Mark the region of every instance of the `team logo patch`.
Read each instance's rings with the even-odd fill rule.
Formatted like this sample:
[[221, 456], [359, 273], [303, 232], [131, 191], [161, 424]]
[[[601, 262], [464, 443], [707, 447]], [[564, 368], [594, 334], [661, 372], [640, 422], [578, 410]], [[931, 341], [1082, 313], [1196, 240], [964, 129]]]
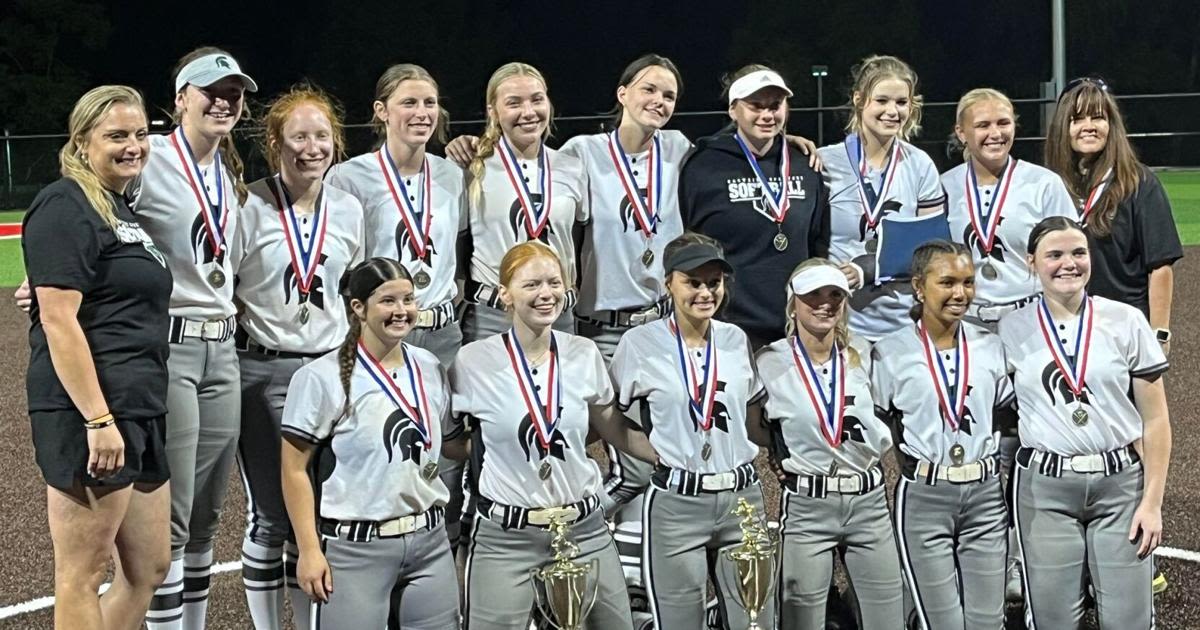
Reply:
[[401, 409], [397, 409], [389, 415], [384, 424], [383, 431], [383, 440], [389, 463], [398, 457], [401, 462], [407, 461], [420, 462], [420, 454], [424, 447], [424, 443], [420, 432], [409, 417]]
[[[536, 237], [530, 233], [526, 225], [526, 213], [519, 198], [513, 201], [509, 210], [509, 223], [512, 230], [514, 240], [519, 243], [535, 239], [549, 245], [549, 236], [554, 230], [549, 221]], [[542, 193], [530, 193], [529, 197], [532, 204], [540, 208], [543, 201]]]
[[214, 247], [213, 241], [208, 236], [207, 230], [203, 215], [197, 214], [191, 227], [190, 234], [193, 253], [193, 259], [196, 264], [202, 265], [212, 263], [222, 266], [226, 249], [222, 246], [218, 249]]
[[[531, 462], [535, 461], [535, 454], [538, 461], [550, 457], [565, 461], [565, 451], [570, 448], [560, 430], [556, 429], [550, 436], [548, 445], [543, 445], [537, 430], [532, 421], [530, 414], [526, 413], [519, 424], [517, 434], [518, 441], [521, 445], [527, 461]], [[561, 417], [562, 408], [560, 406], [557, 414]]]
[[410, 241], [410, 233], [407, 226], [403, 221], [399, 221], [396, 227], [395, 236], [397, 251], [400, 252], [402, 260], [418, 260], [428, 266], [432, 267], [432, 256], [437, 253], [431, 240], [424, 249], [424, 257], [419, 257], [412, 255], [412, 249], [407, 245]]
[[[283, 275], [283, 289], [285, 297], [285, 304], [291, 304], [293, 293], [297, 298], [297, 304], [310, 304], [315, 308], [324, 310], [323, 282], [320, 273], [314, 273], [307, 293], [300, 290], [298, 281], [293, 264], [285, 264]], [[327, 254], [321, 253], [318, 263], [318, 267], [324, 266], [327, 260]]]
[[1077, 401], [1081, 404], [1090, 405], [1089, 396], [1090, 387], [1086, 383], [1077, 397], [1055, 362], [1051, 359], [1042, 371], [1041, 382], [1044, 390], [1053, 405], [1057, 402], [1056, 394], [1060, 397], [1065, 405], [1069, 405]]
[[[727, 407], [722, 401], [724, 394], [726, 383], [719, 380], [715, 383], [716, 397], [713, 403], [711, 415], [712, 417], [712, 429], [719, 430], [728, 433], [729, 415]], [[698, 433], [703, 431], [703, 430], [694, 413], [688, 415], [692, 420], [693, 430]]]
[[151, 238], [138, 223], [118, 220], [114, 232], [120, 242], [127, 244], [141, 244], [146, 251], [163, 267], [167, 267], [165, 257], [155, 245]]
[[230, 62], [226, 56], [218, 56], [214, 61], [215, 65], [219, 67], [227, 69], [231, 69]]
[[[622, 196], [619, 206], [619, 215], [621, 219], [623, 233], [632, 230], [636, 231], [641, 229], [634, 214], [640, 210], [635, 208], [627, 196]], [[637, 189], [637, 194], [644, 200], [648, 199], [648, 194], [645, 188]], [[658, 222], [654, 221], [650, 227], [651, 234], [657, 234], [657, 228]]]
[[[1004, 251], [1006, 247], [1003, 240], [997, 237], [993, 243], [989, 251], [981, 238], [980, 240], [977, 231], [969, 224], [963, 229], [962, 240], [968, 247], [977, 251], [980, 257], [993, 259], [999, 263], [1005, 263], [1005, 258]], [[1002, 215], [997, 221], [997, 232], [1004, 219]]]
[[[757, 213], [774, 222], [775, 218], [769, 202], [767, 198], [768, 192], [764, 191], [757, 177], [727, 178], [727, 193], [730, 203], [736, 203], [749, 204]], [[806, 197], [802, 175], [791, 175], [788, 179], [787, 195], [790, 200], [803, 201]], [[777, 186], [780, 180], [778, 176], [768, 177], [768, 182]]]

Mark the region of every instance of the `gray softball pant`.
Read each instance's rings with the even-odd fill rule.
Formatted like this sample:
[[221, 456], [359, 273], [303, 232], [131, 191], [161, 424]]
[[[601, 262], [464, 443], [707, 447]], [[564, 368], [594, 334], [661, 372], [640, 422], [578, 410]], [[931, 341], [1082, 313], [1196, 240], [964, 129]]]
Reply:
[[938, 480], [934, 486], [919, 477], [915, 479], [902, 475], [896, 488], [895, 525], [898, 546], [908, 588], [921, 628], [928, 630], [991, 630], [1003, 627], [1007, 560], [1007, 513], [1001, 478], [994, 474], [979, 481], [960, 483]]
[[1142, 630], [1154, 627], [1152, 586], [1153, 566], [1151, 556], [1137, 557], [1137, 542], [1128, 541], [1128, 533], [1143, 492], [1144, 470], [1132, 449], [1122, 449], [1105, 454], [1109, 462], [1120, 462], [1109, 472], [1078, 473], [1052, 455], [1049, 464], [1041, 453], [1038, 462], [1031, 458], [1033, 450], [1023, 447], [1018, 453], [1013, 486], [1017, 536], [1025, 569], [1026, 619], [1029, 630], [1079, 628], [1084, 610], [1084, 583], [1088, 576], [1092, 582], [1098, 622], [1102, 630]]
[[321, 534], [325, 557], [330, 567], [334, 589], [327, 604], [313, 604], [310, 630], [355, 630], [382, 629], [387, 626], [391, 603], [395, 605], [395, 617], [403, 630], [445, 630], [458, 628], [459, 619], [457, 573], [443, 526], [439, 525], [393, 538], [376, 538], [362, 542]]
[[831, 585], [835, 552], [842, 555], [854, 591], [857, 595], [859, 626], [861, 630], [902, 630], [904, 617], [901, 573], [885, 490], [882, 485], [862, 494], [844, 494], [829, 492], [824, 496], [813, 496], [784, 487], [781, 496], [781, 517], [782, 553], [776, 603], [780, 630], [823, 630], [826, 626], [826, 608]]
[[185, 552], [200, 552], [211, 549], [219, 524], [219, 519], [235, 457], [241, 421], [241, 388], [239, 364], [233, 340], [211, 341], [188, 337], [170, 346], [166, 425], [166, 452], [171, 475], [171, 535], [172, 557], [179, 560]]
[[[546, 528], [530, 525], [508, 527], [477, 512], [469, 545], [465, 572], [466, 590], [465, 630], [528, 630], [534, 602], [533, 571], [551, 563], [553, 555], [550, 544], [552, 536]], [[598, 592], [584, 627], [588, 630], [629, 630], [632, 626], [629, 600], [614, 542], [601, 511], [595, 511], [570, 526], [570, 539], [581, 549], [574, 561], [585, 564], [598, 559]]]
[[[704, 627], [706, 614], [706, 579], [711, 577], [716, 587], [719, 607], [725, 630], [745, 630], [749, 623], [748, 615], [741, 606], [737, 588], [738, 578], [733, 564], [724, 553], [743, 542], [739, 517], [732, 513], [741, 497], [759, 509], [763, 510], [763, 494], [757, 482], [742, 489], [686, 495], [652, 482], [646, 493], [643, 506], [643, 572], [651, 611], [656, 628], [689, 630]], [[768, 594], [764, 608], [757, 622], [764, 628], [774, 628], [774, 595]]]

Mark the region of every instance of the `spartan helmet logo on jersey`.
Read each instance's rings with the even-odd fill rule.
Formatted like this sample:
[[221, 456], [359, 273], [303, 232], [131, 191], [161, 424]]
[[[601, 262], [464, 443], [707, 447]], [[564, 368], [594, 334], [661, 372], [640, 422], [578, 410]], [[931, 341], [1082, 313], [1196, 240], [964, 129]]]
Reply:
[[1055, 392], [1060, 396], [1065, 404], [1075, 403], [1077, 399], [1080, 404], [1089, 404], [1089, 386], [1085, 383], [1083, 389], [1077, 398], [1053, 359], [1043, 369], [1041, 380], [1043, 387], [1052, 404], [1056, 403]]
[[[716, 397], [713, 402], [712, 415], [712, 429], [718, 430], [728, 433], [729, 431], [728, 427], [729, 419], [728, 410], [725, 404], [721, 401], [726, 383], [719, 380], [716, 383]], [[699, 432], [702, 430], [699, 422], [694, 414], [689, 413], [689, 416], [692, 420], [694, 431]]]
[[397, 250], [401, 255], [402, 260], [410, 254], [416, 259], [421, 261], [427, 266], [432, 266], [432, 256], [437, 253], [431, 239], [427, 243], [423, 257], [417, 257], [414, 249], [411, 244], [409, 231], [406, 223], [402, 220], [397, 223], [395, 238]]
[[[841, 440], [861, 443], [865, 443], [865, 428], [860, 419], [853, 415], [847, 413], [843, 418], [843, 423]], [[855, 403], [855, 396], [851, 395], [844, 395], [844, 408], [847, 410], [851, 409]]]
[[[543, 445], [539, 436], [538, 429], [534, 426], [530, 414], [526, 413], [521, 420], [518, 427], [518, 441], [521, 445], [527, 460], [533, 463], [535, 453], [538, 460], [552, 457], [565, 461], [565, 450], [569, 448], [562, 433], [556, 428], [550, 438], [548, 447]], [[558, 414], [561, 419], [562, 407], [558, 408]]]
[[[899, 201], [891, 200], [887, 200], [882, 205], [879, 216], [880, 220], [889, 213], [899, 212], [903, 206]], [[859, 241], [866, 240], [866, 236], [868, 231], [867, 220], [867, 215], [861, 214], [859, 220]]]
[[314, 272], [311, 285], [307, 294], [300, 291], [298, 280], [291, 262], [286, 264], [283, 274], [283, 287], [285, 298], [285, 304], [291, 304], [293, 293], [297, 296], [297, 304], [309, 303], [315, 308], [324, 310], [323, 281], [319, 272], [321, 266], [325, 264], [327, 260], [326, 254], [322, 253], [317, 265], [318, 269]]
[[[997, 235], [993, 242], [990, 252], [985, 252], [984, 248], [984, 244], [971, 224], [967, 224], [964, 229], [962, 240], [968, 247], [977, 251], [980, 256], [985, 257], [989, 257], [1000, 263], [1005, 263], [1005, 258], [1004, 251], [1006, 247], [1002, 239]], [[997, 222], [997, 232], [999, 231], [999, 227], [1004, 221], [1005, 217], [1001, 216]]]
[[[519, 199], [514, 199], [509, 211], [510, 226], [513, 232], [514, 240], [518, 243], [533, 239], [533, 235], [526, 230], [526, 214], [524, 208]], [[543, 197], [541, 193], [530, 193], [529, 198], [535, 209], [540, 211]], [[540, 241], [548, 245], [548, 238], [553, 229], [548, 221], [546, 226], [538, 237]], [[534, 217], [529, 217], [529, 224], [537, 226]]]
[[[619, 215], [621, 219], [623, 232], [627, 232], [631, 230], [640, 230], [640, 225], [635, 217], [635, 215], [638, 211], [630, 201], [627, 195], [622, 195], [619, 205]], [[647, 205], [649, 204], [647, 188], [640, 188], [636, 192]], [[651, 232], [657, 235], [657, 222], [652, 222]]]
[[[972, 435], [972, 425], [974, 422], [974, 416], [968, 405], [964, 404], [962, 413], [959, 419], [959, 431], [967, 435]], [[939, 403], [939, 415], [944, 424], [947, 422], [946, 411]], [[967, 385], [967, 396], [969, 397], [973, 387], [972, 385]]]
[[215, 250], [211, 239], [209, 238], [203, 215], [198, 213], [195, 218], [190, 230], [191, 243], [193, 251], [193, 259], [196, 264], [203, 264], [214, 263], [222, 265], [226, 249], [223, 245], [219, 251]]
[[424, 443], [420, 433], [410, 418], [401, 409], [397, 409], [385, 420], [383, 432], [383, 440], [389, 463], [398, 456], [400, 462], [407, 461], [420, 462], [420, 454], [424, 448]]

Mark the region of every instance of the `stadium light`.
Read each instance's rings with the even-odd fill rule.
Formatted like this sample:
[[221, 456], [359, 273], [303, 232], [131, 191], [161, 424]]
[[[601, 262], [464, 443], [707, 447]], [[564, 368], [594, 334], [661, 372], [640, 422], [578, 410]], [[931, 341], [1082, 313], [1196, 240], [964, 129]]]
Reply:
[[823, 131], [824, 133], [823, 120], [823, 81], [824, 77], [828, 76], [828, 65], [812, 65], [811, 70], [812, 77], [815, 77], [817, 82], [818, 132], [817, 147], [824, 146]]

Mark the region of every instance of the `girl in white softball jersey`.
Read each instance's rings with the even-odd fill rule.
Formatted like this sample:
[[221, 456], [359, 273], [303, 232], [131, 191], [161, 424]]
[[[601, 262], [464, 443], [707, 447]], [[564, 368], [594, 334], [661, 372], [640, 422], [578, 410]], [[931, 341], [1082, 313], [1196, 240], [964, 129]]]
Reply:
[[461, 346], [462, 336], [453, 303], [458, 291], [456, 281], [458, 233], [466, 226], [465, 196], [462, 170], [449, 161], [427, 152], [429, 140], [444, 141], [449, 117], [440, 103], [438, 84], [424, 68], [413, 64], [399, 64], [389, 67], [377, 80], [372, 122], [381, 141], [379, 148], [334, 166], [327, 174], [326, 182], [351, 194], [361, 202], [365, 217], [364, 257], [389, 257], [400, 261], [413, 277], [419, 310], [416, 327], [405, 342], [431, 351], [447, 367]]
[[512, 62], [499, 67], [490, 77], [486, 92], [487, 125], [468, 169], [468, 227], [460, 238], [459, 254], [466, 272], [464, 339], [475, 341], [506, 330], [508, 321], [499, 298], [499, 264], [510, 247], [533, 239], [549, 245], [558, 254], [566, 273], [567, 292], [560, 319], [555, 323], [560, 331], [574, 331], [572, 311], [576, 298], [576, 266], [579, 225], [589, 219], [586, 178], [581, 161], [544, 145], [553, 113], [546, 82], [539, 71], [526, 63]]
[[830, 206], [830, 258], [841, 265], [852, 289], [850, 326], [853, 333], [873, 342], [906, 325], [908, 308], [913, 304], [911, 288], [904, 282], [875, 283], [874, 271], [879, 221], [889, 212], [908, 217], [942, 211], [946, 201], [934, 162], [926, 153], [907, 141], [919, 131], [923, 99], [917, 92], [918, 76], [905, 62], [890, 56], [868, 56], [856, 69], [850, 104], [852, 111], [847, 129], [850, 133], [844, 142], [819, 149]]
[[961, 98], [957, 107], [955, 138], [963, 147], [964, 162], [941, 175], [941, 183], [947, 195], [948, 216], [952, 240], [965, 244], [972, 254], [976, 269], [976, 293], [967, 314], [966, 320], [995, 332], [998, 321], [1004, 315], [1035, 299], [1041, 289], [1037, 277], [1025, 262], [1026, 241], [1033, 226], [1048, 216], [1075, 216], [1074, 203], [1058, 175], [1038, 165], [1010, 156], [1018, 120], [1011, 102], [1002, 92], [986, 88], [970, 90]]
[[151, 150], [133, 206], [140, 223], [166, 257], [174, 279], [170, 305], [171, 320], [166, 451], [172, 479], [172, 562], [167, 576], [153, 598], [145, 620], [152, 630], [169, 629], [202, 630], [205, 626], [212, 553], [240, 427], [240, 377], [234, 341], [233, 269], [229, 249], [238, 229], [239, 207], [247, 198], [240, 159], [229, 135], [244, 113], [244, 93], [258, 88], [226, 51], [202, 46], [181, 58], [174, 74], [176, 129], [168, 136], [151, 136]]
[[476, 508], [466, 567], [466, 628], [523, 630], [529, 626], [534, 594], [531, 572], [552, 562], [550, 523], [555, 514], [570, 526], [571, 541], [579, 547], [578, 563], [599, 560], [598, 574], [588, 578], [599, 589], [586, 626], [593, 629], [627, 630], [632, 625], [629, 602], [614, 541], [599, 507], [602, 488], [599, 466], [585, 452], [590, 429], [612, 444], [642, 459], [655, 459], [645, 435], [627, 424], [614, 407], [612, 387], [599, 351], [591, 340], [551, 329], [562, 310], [566, 291], [565, 274], [557, 253], [542, 243], [528, 241], [511, 249], [500, 262], [500, 297], [513, 318], [510, 330], [464, 346], [451, 371], [457, 422], [470, 436], [471, 460], [469, 477]]
[[[264, 116], [265, 135], [263, 152], [275, 174], [249, 185], [249, 197], [240, 212], [240, 228], [231, 243], [236, 297], [242, 306], [237, 341], [242, 387], [242, 412], [238, 459], [247, 496], [247, 525], [242, 546], [242, 575], [252, 620], [259, 630], [281, 628], [285, 572], [283, 554], [290, 531], [280, 484], [280, 425], [288, 383], [295, 370], [337, 347], [346, 336], [348, 324], [338, 288], [344, 273], [362, 259], [362, 207], [353, 196], [322, 183], [322, 176], [343, 148], [342, 124], [332, 100], [318, 89], [300, 85], [277, 97]], [[288, 549], [289, 575], [294, 588], [295, 547]], [[306, 618], [302, 614], [295, 624], [303, 628]], [[308, 606], [298, 606], [293, 611], [305, 613]]]
[[301, 589], [313, 600], [310, 628], [384, 628], [391, 614], [403, 629], [442, 630], [458, 626], [458, 589], [454, 564], [442, 521], [449, 492], [437, 475], [441, 449], [454, 446], [443, 437], [451, 399], [444, 370], [432, 353], [403, 342], [418, 317], [414, 286], [406, 268], [393, 259], [372, 258], [352, 270], [345, 287], [351, 328], [339, 348], [297, 370], [291, 381], [283, 415], [282, 476], [284, 498], [299, 549], [296, 578]]
[[998, 440], [992, 410], [1010, 406], [1012, 395], [999, 339], [985, 329], [962, 321], [974, 294], [975, 271], [968, 248], [960, 244], [935, 239], [917, 248], [912, 260], [912, 284], [917, 305], [913, 310], [913, 322], [879, 341], [873, 349], [872, 386], [878, 415], [893, 427], [901, 473], [895, 500], [896, 536], [910, 596], [915, 608], [917, 627], [928, 630], [982, 628], [998, 628], [1003, 626], [1007, 545], [1007, 514], [997, 460]]
[[903, 614], [901, 576], [883, 482], [881, 459], [893, 442], [888, 427], [876, 417], [870, 389], [870, 365], [865, 343], [849, 335], [847, 302], [851, 292], [844, 274], [832, 262], [814, 257], [793, 270], [786, 289], [788, 322], [786, 337], [763, 348], [755, 360], [767, 394], [762, 425], [749, 424], [752, 439], [769, 448], [785, 474], [780, 506], [782, 543], [776, 604], [781, 628], [824, 628], [835, 553], [843, 556], [857, 596], [862, 629], [895, 628]]
[[[747, 421], [759, 423], [757, 402], [763, 394], [745, 333], [735, 326], [713, 318], [726, 299], [726, 278], [732, 271], [715, 240], [696, 234], [685, 234], [671, 242], [665, 252], [666, 286], [673, 299], [674, 315], [628, 331], [619, 344], [610, 370], [617, 385], [619, 406], [627, 408], [636, 401], [640, 402], [642, 425], [659, 458], [643, 507], [643, 568], [651, 612], [657, 628], [699, 628], [705, 619], [706, 578], [713, 576], [718, 587], [721, 612], [727, 628], [746, 628], [748, 615], [736, 605], [736, 573], [723, 553], [742, 541], [738, 517], [731, 512], [742, 498], [762, 510], [763, 498], [753, 461], [759, 449], [747, 436]], [[770, 602], [759, 620], [768, 628], [775, 617]]]
[[1011, 499], [1025, 573], [1027, 625], [1031, 628], [1077, 628], [1082, 620], [1085, 576], [1091, 576], [1099, 625], [1103, 630], [1154, 627], [1151, 555], [1163, 536], [1161, 506], [1171, 448], [1171, 430], [1162, 375], [1169, 365], [1147, 321], [1136, 307], [1086, 293], [1091, 271], [1090, 241], [1080, 225], [1064, 217], [1051, 217], [1038, 224], [1029, 236], [1027, 261], [1041, 279], [1043, 298], [1004, 317], [999, 325], [1017, 397], [1021, 443], [1016, 459]]

